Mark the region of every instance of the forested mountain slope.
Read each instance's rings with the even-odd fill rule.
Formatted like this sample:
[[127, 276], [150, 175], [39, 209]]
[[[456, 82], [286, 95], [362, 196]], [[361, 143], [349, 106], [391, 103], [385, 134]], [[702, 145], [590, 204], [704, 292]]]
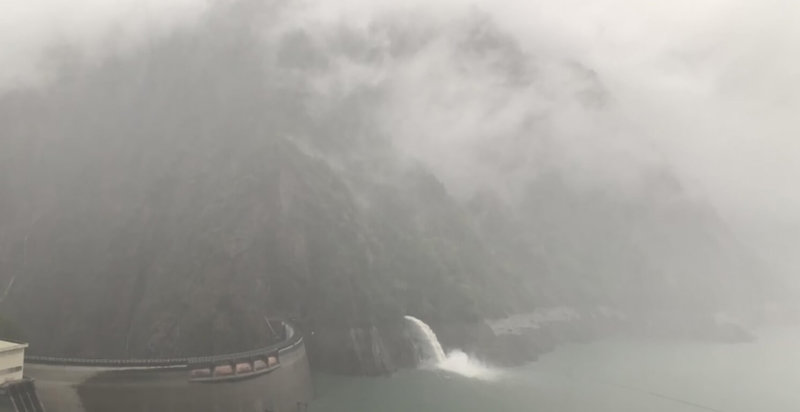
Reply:
[[[490, 318], [545, 305], [605, 305], [627, 310], [655, 310], [676, 305], [709, 312], [737, 301], [740, 291], [750, 288], [759, 265], [731, 235], [709, 205], [688, 196], [666, 166], [643, 170], [642, 193], [575, 186], [552, 158], [527, 177], [513, 198], [485, 188], [467, 194], [453, 188], [434, 166], [397, 145], [380, 122], [397, 79], [388, 77], [365, 83], [328, 82], [345, 65], [393, 65], [424, 51], [428, 43], [399, 25], [377, 26], [391, 41], [379, 47], [362, 33], [339, 27], [326, 45], [302, 29], [278, 30], [282, 5], [237, 2], [215, 7], [198, 27], [176, 32], [132, 52], [89, 63], [70, 49], [53, 52], [57, 78], [41, 89], [17, 91], [0, 96], [0, 279], [3, 317], [16, 324], [36, 354], [100, 357], [195, 355], [251, 348], [267, 338], [264, 316], [284, 316], [296, 319], [309, 334], [314, 365], [333, 370], [369, 373], [393, 368], [407, 356], [394, 342], [401, 338], [402, 315], [412, 314], [438, 324]], [[453, 29], [462, 62], [489, 70], [511, 87], [538, 81], [534, 62], [485, 18], [475, 18]], [[608, 103], [599, 80], [572, 66], [576, 76], [588, 76], [578, 98], [587, 108]]]

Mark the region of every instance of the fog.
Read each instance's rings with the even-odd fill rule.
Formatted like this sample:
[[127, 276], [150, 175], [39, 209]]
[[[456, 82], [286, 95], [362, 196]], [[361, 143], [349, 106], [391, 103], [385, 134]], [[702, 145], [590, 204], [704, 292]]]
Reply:
[[[629, 0], [505, 1], [276, 1], [60, 2], [5, 1], [0, 29], [0, 109], [0, 326], [17, 323], [39, 353], [53, 356], [162, 357], [227, 353], [249, 349], [267, 338], [261, 323], [266, 316], [285, 316], [313, 335], [308, 346], [313, 367], [339, 372], [384, 373], [408, 360], [401, 336], [406, 315], [429, 324], [446, 346], [505, 356], [505, 341], [485, 343], [497, 319], [551, 319], [568, 323], [585, 316], [631, 315], [629, 328], [701, 339], [742, 340], [750, 335], [716, 323], [718, 314], [733, 312], [753, 325], [766, 319], [768, 302], [791, 300], [800, 284], [795, 246], [800, 240], [799, 131], [793, 116], [798, 108], [800, 61], [794, 56], [800, 7], [785, 1], [674, 1], [667, 4]], [[538, 336], [528, 336], [537, 346], [562, 339]], [[536, 359], [534, 349], [505, 358]]]
[[[530, 0], [169, 0], [6, 0], [0, 3], [0, 339], [29, 342], [28, 373], [53, 405], [114, 401], [122, 412], [202, 403], [208, 409], [288, 410], [312, 399], [318, 410], [384, 410], [522, 410], [745, 410], [753, 404], [790, 412], [800, 402], [787, 361], [800, 324], [800, 187], [800, 124], [795, 119], [800, 109], [800, 4], [786, 0]], [[109, 369], [96, 374], [80, 365], [149, 366], [126, 377]], [[237, 381], [206, 393], [193, 382], [231, 379]], [[385, 380], [352, 379], [340, 386], [336, 375], [395, 375]], [[184, 383], [214, 400], [171, 391]]]
[[[535, 173], [540, 162], [552, 161], [553, 151], [566, 158], [569, 169], [581, 173], [578, 179], [629, 183], [647, 165], [667, 164], [696, 196], [709, 199], [741, 232], [741, 236], [778, 264], [797, 268], [792, 247], [798, 237], [800, 191], [796, 187], [800, 143], [794, 118], [800, 89], [795, 77], [800, 61], [793, 56], [800, 34], [793, 23], [800, 12], [798, 5], [787, 1], [681, 1], [665, 3], [616, 0], [599, 2], [581, 0], [557, 2], [437, 2], [436, 6], [408, 4], [402, 7], [364, 2], [331, 5], [306, 20], [361, 21], [406, 13], [443, 38], [403, 67], [392, 66], [379, 73], [399, 84], [389, 112], [387, 126], [400, 145], [430, 164], [453, 186], [483, 184], [496, 188], [514, 184], [513, 179]], [[448, 36], [447, 30], [468, 19], [490, 18], [519, 50], [541, 78], [533, 85], [505, 84], [489, 67], [497, 61], [483, 61], [484, 66], [463, 69], [447, 43], [459, 41]], [[599, 81], [607, 102], [601, 109], [580, 107], [578, 96], [590, 81]], [[573, 63], [593, 72], [591, 80], [570, 72]], [[531, 118], [547, 118], [547, 125], [526, 126]], [[556, 149], [540, 147], [543, 134]], [[489, 166], [486, 159], [504, 163], [504, 168]]]
[[[666, 164], [696, 196], [711, 200], [744, 239], [783, 270], [799, 267], [791, 246], [800, 240], [800, 194], [795, 181], [800, 174], [796, 114], [800, 84], [795, 80], [800, 64], [796, 54], [800, 6], [790, 1], [678, 1], [665, 3], [624, 0], [584, 1], [454, 1], [427, 2], [354, 1], [286, 3], [278, 23], [261, 28], [268, 39], [295, 28], [306, 29], [323, 48], [330, 35], [343, 27], [367, 33], [377, 48], [392, 40], [387, 28], [411, 32], [423, 45], [415, 55], [366, 61], [339, 56], [317, 75], [315, 92], [332, 104], [359, 87], [380, 84], [388, 90], [377, 115], [382, 129], [398, 148], [430, 166], [453, 192], [466, 195], [489, 187], [510, 197], [548, 161], [568, 170], [578, 184], [635, 187], [642, 168]], [[178, 30], [189, 30], [210, 7], [207, 1], [183, 0], [178, 2], [98, 1], [5, 1], [0, 19], [0, 91], [45, 87], [57, 73], [59, 50], [67, 48], [90, 65], [112, 56], [132, 53]], [[485, 19], [507, 45], [504, 51], [470, 60], [458, 48], [465, 22]], [[586, 93], [596, 93], [596, 104], [582, 104]]]

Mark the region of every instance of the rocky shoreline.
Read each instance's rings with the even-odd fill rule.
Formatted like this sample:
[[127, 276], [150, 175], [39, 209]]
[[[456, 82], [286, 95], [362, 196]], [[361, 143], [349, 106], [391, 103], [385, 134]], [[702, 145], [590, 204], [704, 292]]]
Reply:
[[[660, 314], [648, 317], [627, 315], [608, 309], [600, 309], [582, 313], [571, 308], [559, 307], [506, 317], [501, 319], [435, 323], [431, 325], [446, 351], [459, 349], [487, 364], [503, 367], [509, 367], [535, 361], [542, 355], [568, 343], [584, 343], [610, 336], [632, 336], [642, 338], [677, 339], [731, 343], [746, 343], [756, 338], [743, 326], [733, 321], [709, 316], [678, 317], [674, 314]], [[340, 374], [376, 376], [390, 374], [400, 369], [417, 366], [412, 339], [404, 323], [400, 320], [388, 324], [345, 328], [323, 328], [309, 332], [309, 351], [313, 369]]]

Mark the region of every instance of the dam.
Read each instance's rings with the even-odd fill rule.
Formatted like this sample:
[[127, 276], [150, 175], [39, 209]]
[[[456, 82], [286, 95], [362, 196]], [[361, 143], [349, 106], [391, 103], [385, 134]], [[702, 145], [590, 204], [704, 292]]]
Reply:
[[284, 332], [282, 340], [276, 344], [246, 352], [201, 357], [166, 359], [85, 359], [25, 356], [25, 375], [34, 381], [39, 398], [48, 412], [104, 412], [108, 411], [127, 412], [154, 411], [177, 412], [304, 412], [313, 395], [309, 365], [302, 335], [286, 322], [281, 322]]

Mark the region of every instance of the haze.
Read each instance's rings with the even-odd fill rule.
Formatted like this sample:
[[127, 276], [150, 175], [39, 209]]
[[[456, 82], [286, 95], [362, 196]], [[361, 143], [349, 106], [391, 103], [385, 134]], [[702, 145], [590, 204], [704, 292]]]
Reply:
[[[800, 191], [797, 186], [800, 151], [796, 114], [800, 94], [797, 21], [800, 7], [793, 1], [679, 1], [666, 3], [619, 0], [569, 1], [497, 2], [406, 2], [401, 6], [388, 1], [293, 2], [278, 27], [265, 28], [267, 39], [274, 33], [301, 26], [324, 42], [324, 35], [342, 25], [366, 32], [389, 20], [414, 25], [436, 40], [413, 58], [374, 65], [340, 62], [319, 75], [319, 93], [334, 101], [357, 83], [389, 83], [391, 92], [381, 122], [387, 134], [411, 156], [429, 164], [453, 191], [476, 191], [483, 186], [513, 193], [517, 182], [536, 172], [542, 149], [528, 136], [546, 133], [580, 180], [593, 184], [630, 184], [644, 164], [667, 164], [697, 196], [710, 199], [745, 239], [781, 270], [790, 272], [799, 268], [792, 245], [800, 240]], [[0, 91], [46, 86], [56, 74], [53, 59], [60, 47], [75, 51], [90, 65], [114, 55], [134, 52], [174, 30], [188, 30], [209, 7], [207, 1], [183, 0], [179, 2], [101, 1], [5, 1], [0, 19]], [[534, 88], [503, 84], [481, 67], [463, 68], [450, 52], [456, 25], [471, 18], [491, 18], [531, 58], [546, 77]], [[575, 94], [583, 85], [559, 68], [575, 62], [593, 71], [609, 95], [609, 103], [598, 111], [575, 106]], [[532, 117], [547, 117], [547, 126], [525, 124]], [[385, 41], [378, 31], [372, 41]]]
[[[798, 402], [790, 360], [800, 318], [800, 253], [800, 139], [800, 57], [800, 4], [787, 0], [531, 0], [409, 0], [150, 0], [0, 1], [0, 339], [30, 343], [24, 363], [47, 407], [137, 410], [165, 402], [177, 410], [224, 410], [232, 405], [288, 410], [310, 401], [311, 410], [559, 410], [750, 411], [757, 404], [770, 411], [793, 411]], [[193, 383], [230, 379], [238, 381], [208, 392]], [[125, 378], [129, 365], [141, 363], [159, 367]], [[177, 385], [175, 366], [186, 363], [191, 378]], [[97, 358], [119, 370], [89, 371]], [[381, 380], [342, 378], [336, 375], [391, 376]]]

